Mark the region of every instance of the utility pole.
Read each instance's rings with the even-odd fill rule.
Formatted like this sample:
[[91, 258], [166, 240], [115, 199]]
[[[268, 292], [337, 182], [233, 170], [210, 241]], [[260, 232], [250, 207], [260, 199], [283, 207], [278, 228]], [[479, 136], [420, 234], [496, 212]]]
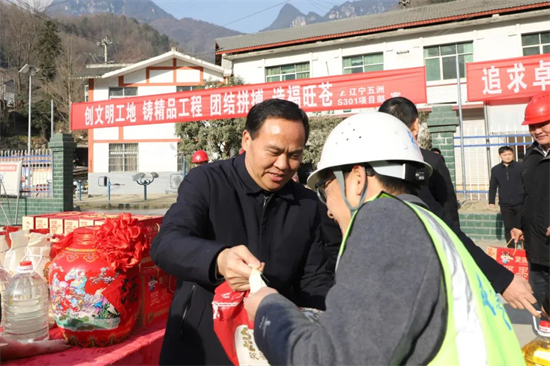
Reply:
[[104, 63], [107, 64], [108, 60], [107, 46], [112, 44], [112, 40], [107, 36], [106, 35], [103, 39], [103, 40], [97, 42], [98, 47], [99, 46], [103, 46], [104, 48]]

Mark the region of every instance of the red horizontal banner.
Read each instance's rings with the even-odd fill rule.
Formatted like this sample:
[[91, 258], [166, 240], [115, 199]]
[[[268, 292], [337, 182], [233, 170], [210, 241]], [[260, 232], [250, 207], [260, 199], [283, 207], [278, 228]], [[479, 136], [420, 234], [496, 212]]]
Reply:
[[467, 85], [468, 101], [483, 101], [495, 99], [502, 99], [527, 97], [531, 97], [544, 91], [550, 91], [550, 54], [542, 54], [508, 59], [479, 62], [467, 63]]
[[265, 100], [273, 98], [290, 100], [298, 104], [307, 112], [338, 110], [379, 106], [386, 99], [396, 96], [403, 96], [417, 103], [427, 103], [425, 67], [412, 68], [305, 79], [199, 90], [157, 95], [134, 97], [93, 102], [73, 103], [71, 107], [71, 130], [76, 130], [123, 126], [128, 126], [245, 117], [252, 106]]

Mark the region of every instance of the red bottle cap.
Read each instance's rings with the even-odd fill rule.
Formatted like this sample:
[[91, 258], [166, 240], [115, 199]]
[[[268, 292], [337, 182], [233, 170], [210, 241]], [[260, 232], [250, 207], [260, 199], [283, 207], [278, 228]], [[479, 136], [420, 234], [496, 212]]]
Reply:
[[32, 266], [32, 262], [30, 261], [23, 261], [19, 263], [21, 264], [20, 265], [21, 267]]

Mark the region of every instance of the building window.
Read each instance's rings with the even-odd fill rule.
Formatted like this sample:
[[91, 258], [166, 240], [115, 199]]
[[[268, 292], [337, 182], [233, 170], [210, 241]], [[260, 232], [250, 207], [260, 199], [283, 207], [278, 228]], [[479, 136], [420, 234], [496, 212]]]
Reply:
[[110, 143], [109, 146], [109, 172], [130, 172], [138, 170], [138, 143]]
[[183, 92], [188, 91], [195, 90], [195, 87], [193, 86], [177, 86], [177, 92]]
[[343, 59], [343, 74], [350, 74], [366, 72], [371, 71], [379, 71], [384, 69], [383, 60], [383, 53], [377, 53], [375, 54], [371, 54], [355, 56], [345, 57]]
[[538, 33], [522, 35], [522, 46], [523, 56], [542, 54], [550, 53], [550, 32], [541, 32], [543, 33]]
[[466, 68], [465, 63], [473, 61], [473, 42], [466, 42], [463, 43], [424, 47], [424, 56], [426, 69], [427, 81], [434, 81], [441, 80], [456, 79], [456, 57], [458, 56], [460, 74], [460, 78], [464, 78], [466, 73]]
[[309, 78], [310, 75], [309, 70], [309, 63], [305, 63], [293, 64], [280, 66], [270, 67], [266, 67], [266, 82], [272, 82], [290, 80]]
[[114, 99], [128, 97], [137, 96], [137, 87], [110, 87], [109, 90], [109, 99]]

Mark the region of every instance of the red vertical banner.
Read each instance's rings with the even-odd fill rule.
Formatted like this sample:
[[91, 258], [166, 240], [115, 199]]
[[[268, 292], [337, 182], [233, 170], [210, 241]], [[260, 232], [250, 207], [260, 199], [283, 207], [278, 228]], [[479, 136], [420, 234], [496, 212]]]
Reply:
[[160, 95], [144, 96], [84, 103], [73, 103], [71, 107], [71, 130], [140, 125], [245, 117], [251, 107], [267, 99], [285, 99], [296, 103], [307, 112], [314, 112], [379, 106], [384, 100], [396, 96], [404, 96], [418, 104], [427, 102], [425, 67], [382, 71], [277, 82], [198, 90]]
[[546, 91], [550, 92], [550, 54], [543, 54], [516, 58], [479, 62], [467, 63], [467, 85], [468, 101], [483, 101], [499, 99], [507, 99], [527, 97], [531, 97], [542, 92]]

